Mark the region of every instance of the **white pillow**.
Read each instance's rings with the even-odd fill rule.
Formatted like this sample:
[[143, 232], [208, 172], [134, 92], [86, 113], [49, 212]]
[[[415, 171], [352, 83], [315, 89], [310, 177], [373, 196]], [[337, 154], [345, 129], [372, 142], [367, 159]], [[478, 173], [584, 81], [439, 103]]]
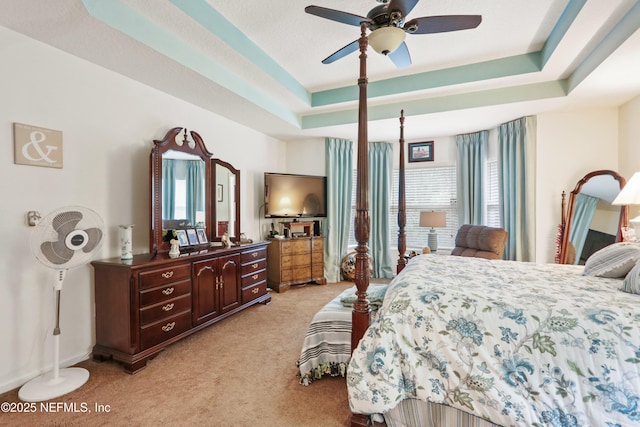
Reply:
[[640, 244], [633, 242], [619, 242], [608, 246], [596, 252], [589, 257], [585, 264], [584, 275], [612, 278], [624, 277], [635, 265], [640, 258]]
[[638, 262], [629, 272], [624, 279], [623, 284], [622, 291], [635, 294], [640, 294], [640, 262]]

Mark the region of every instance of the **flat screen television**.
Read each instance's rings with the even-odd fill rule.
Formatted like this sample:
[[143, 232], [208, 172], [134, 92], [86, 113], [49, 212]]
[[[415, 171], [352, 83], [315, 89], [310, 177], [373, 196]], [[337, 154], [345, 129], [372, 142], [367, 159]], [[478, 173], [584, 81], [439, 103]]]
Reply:
[[264, 179], [265, 218], [301, 218], [326, 217], [326, 177], [322, 176], [301, 175], [264, 172]]

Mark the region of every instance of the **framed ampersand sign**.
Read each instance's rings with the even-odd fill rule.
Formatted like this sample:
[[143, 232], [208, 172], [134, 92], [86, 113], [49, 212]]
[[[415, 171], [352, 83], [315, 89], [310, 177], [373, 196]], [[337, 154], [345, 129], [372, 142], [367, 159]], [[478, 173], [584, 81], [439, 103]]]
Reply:
[[62, 131], [49, 129], [18, 123], [14, 123], [14, 163], [18, 164], [62, 169], [63, 165], [62, 135]]

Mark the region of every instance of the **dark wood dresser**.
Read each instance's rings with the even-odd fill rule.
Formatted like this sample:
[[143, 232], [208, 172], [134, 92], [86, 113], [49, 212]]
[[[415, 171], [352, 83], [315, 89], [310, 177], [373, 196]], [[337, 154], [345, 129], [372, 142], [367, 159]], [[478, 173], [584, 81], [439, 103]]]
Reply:
[[144, 368], [148, 360], [168, 345], [195, 332], [257, 303], [270, 303], [271, 297], [267, 291], [267, 241], [228, 248], [211, 248], [189, 253], [184, 253], [175, 258], [169, 257], [167, 253], [135, 255], [132, 260], [122, 260], [115, 258], [93, 262], [95, 279], [96, 343], [93, 349], [93, 358], [99, 361], [114, 359], [122, 363], [126, 372], [134, 373]]

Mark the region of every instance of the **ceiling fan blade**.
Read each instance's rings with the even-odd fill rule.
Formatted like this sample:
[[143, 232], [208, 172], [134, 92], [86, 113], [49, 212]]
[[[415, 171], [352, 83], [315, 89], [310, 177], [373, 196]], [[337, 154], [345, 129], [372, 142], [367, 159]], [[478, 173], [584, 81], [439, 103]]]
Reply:
[[329, 64], [348, 55], [349, 54], [358, 50], [359, 48], [359, 40], [355, 40], [332, 54], [323, 60], [322, 61], [323, 64]]
[[355, 26], [359, 26], [363, 22], [370, 22], [369, 18], [337, 10], [312, 5], [305, 7], [305, 12], [310, 14], [331, 20]]
[[[482, 15], [444, 15], [442, 16], [430, 16], [413, 19], [405, 24], [404, 27], [410, 34], [429, 34], [462, 30], [475, 28], [482, 22]], [[410, 30], [412, 25], [418, 25], [414, 32]]]
[[391, 0], [388, 5], [388, 10], [391, 11], [399, 10], [402, 14], [403, 17], [405, 17], [411, 12], [418, 2], [420, 0]]
[[402, 42], [398, 48], [392, 52], [387, 55], [396, 66], [397, 68], [402, 69], [407, 67], [411, 65], [411, 57], [405, 42]]

